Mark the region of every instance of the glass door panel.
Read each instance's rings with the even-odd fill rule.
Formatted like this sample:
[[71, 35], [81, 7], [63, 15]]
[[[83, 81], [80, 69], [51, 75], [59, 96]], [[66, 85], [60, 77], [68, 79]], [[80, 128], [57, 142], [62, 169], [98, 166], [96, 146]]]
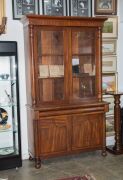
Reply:
[[88, 31], [90, 30], [86, 29], [88, 30], [85, 29], [82, 31], [72, 31], [72, 54], [86, 54], [93, 53], [94, 43], [93, 45], [94, 41], [95, 33], [93, 30]]
[[59, 101], [64, 100], [64, 55], [64, 32], [59, 30], [55, 31], [56, 30], [42, 30], [38, 32], [38, 65], [39, 63], [38, 72], [38, 80], [39, 94], [39, 98], [41, 102]]
[[0, 56], [0, 140], [0, 157], [7, 155], [15, 155], [19, 154], [18, 137], [18, 124], [17, 105], [17, 92], [16, 73], [16, 65], [15, 56]]
[[94, 97], [95, 95], [96, 82], [95, 75], [95, 52], [94, 46], [95, 36], [95, 32], [92, 30], [87, 30], [86, 32], [85, 28], [83, 31], [72, 31], [72, 79], [73, 85], [72, 90], [73, 94], [73, 98], [81, 98]]

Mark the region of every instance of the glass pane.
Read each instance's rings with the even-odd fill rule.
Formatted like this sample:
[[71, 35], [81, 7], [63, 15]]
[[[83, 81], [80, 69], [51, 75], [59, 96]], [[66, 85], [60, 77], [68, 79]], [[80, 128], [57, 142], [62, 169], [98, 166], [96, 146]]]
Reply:
[[43, 13], [46, 15], [52, 15], [53, 17], [53, 15], [57, 16], [61, 16], [66, 15], [66, 1], [64, 0], [42, 0], [43, 2]]
[[16, 68], [15, 57], [13, 56], [0, 56], [0, 140], [0, 156], [6, 155], [17, 154], [19, 153], [18, 148], [18, 127], [17, 108], [17, 99], [16, 92], [17, 88], [16, 79]]
[[52, 101], [63, 100], [64, 98], [64, 56], [63, 37], [63, 31], [47, 31], [43, 30], [38, 33], [38, 56], [39, 68], [38, 76], [39, 98], [41, 102], [47, 102]]
[[73, 83], [73, 97], [76, 98], [84, 98], [91, 97], [95, 96], [95, 85], [96, 87], [95, 78], [95, 51], [94, 47], [95, 39], [94, 40], [95, 35], [94, 32], [84, 30], [84, 31], [81, 32], [77, 31], [73, 31], [72, 34], [72, 65]]
[[91, 16], [91, 0], [71, 0], [70, 7], [71, 12], [69, 13], [73, 16]]
[[80, 53], [84, 54], [82, 53], [86, 54], [89, 53], [93, 53], [93, 49], [94, 47], [93, 43], [94, 43], [95, 32], [92, 30], [93, 31], [89, 31], [85, 29], [85, 30], [80, 32], [78, 31], [73, 31], [72, 34], [72, 54], [79, 54], [77, 53], [82, 54]]
[[47, 31], [43, 30], [39, 32], [38, 37], [39, 38], [38, 45], [38, 54], [41, 55], [63, 55], [63, 32], [61, 31], [49, 31], [51, 30]]

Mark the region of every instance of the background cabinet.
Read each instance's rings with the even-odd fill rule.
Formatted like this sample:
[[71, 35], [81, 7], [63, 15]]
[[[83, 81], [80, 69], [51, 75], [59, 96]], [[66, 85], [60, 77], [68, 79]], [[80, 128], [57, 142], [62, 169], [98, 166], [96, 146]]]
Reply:
[[108, 104], [102, 101], [102, 86], [101, 51], [102, 48], [101, 43], [102, 33], [101, 29], [106, 18], [102, 17], [98, 18], [65, 17], [40, 16], [34, 15], [27, 15], [22, 20], [24, 27], [24, 31], [26, 63], [27, 91], [28, 130], [29, 140], [29, 148], [30, 158], [35, 157], [36, 167], [39, 168], [41, 164], [41, 159], [48, 157], [84, 151], [97, 150], [102, 150], [102, 154], [106, 156], [105, 127], [105, 112], [108, 111]]
[[19, 101], [18, 80], [18, 73], [17, 52], [17, 43], [15, 42], [8, 42], [0, 41], [0, 169], [6, 169], [11, 168], [18, 167], [22, 165], [21, 156], [21, 152], [20, 131], [20, 127], [19, 108]]

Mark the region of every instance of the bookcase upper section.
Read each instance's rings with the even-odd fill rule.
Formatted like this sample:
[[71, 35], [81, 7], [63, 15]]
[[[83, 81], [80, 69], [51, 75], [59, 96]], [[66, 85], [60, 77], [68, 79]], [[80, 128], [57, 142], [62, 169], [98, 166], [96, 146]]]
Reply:
[[102, 97], [102, 86], [101, 88], [102, 80], [101, 74], [102, 70], [101, 67], [102, 61], [101, 57], [102, 45], [102, 28], [104, 21], [108, 18], [104, 17], [87, 18], [83, 17], [64, 17], [46, 16], [32, 15], [28, 15], [22, 18], [22, 22], [24, 25], [25, 44], [26, 64], [28, 99], [28, 104], [33, 105], [44, 105], [69, 104], [73, 104], [77, 102], [81, 103], [82, 102], [97, 101], [101, 101]]

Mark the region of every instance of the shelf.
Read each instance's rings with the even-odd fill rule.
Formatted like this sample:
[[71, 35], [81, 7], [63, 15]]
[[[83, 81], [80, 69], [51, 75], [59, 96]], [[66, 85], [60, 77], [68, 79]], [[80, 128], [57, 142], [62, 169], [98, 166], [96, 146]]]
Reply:
[[17, 128], [15, 128], [13, 129], [10, 124], [10, 127], [6, 128], [3, 127], [3, 130], [1, 126], [3, 125], [0, 125], [0, 134], [4, 132], [8, 132], [17, 133], [17, 131], [18, 133]]
[[74, 53], [73, 52], [72, 57], [75, 56], [91, 56], [91, 57], [96, 55], [92, 53]]
[[0, 133], [7, 132], [13, 132], [12, 129], [0, 129]]
[[14, 83], [15, 82], [16, 84], [16, 79], [0, 79], [0, 82], [13, 82]]
[[13, 154], [15, 151], [13, 147], [7, 147], [5, 148], [0, 148], [0, 156], [3, 156]]
[[94, 75], [89, 75], [88, 73], [85, 73], [81, 74], [73, 74], [73, 76], [71, 77], [76, 78], [86, 78], [90, 77], [94, 78], [96, 76]]
[[17, 104], [7, 104], [3, 103], [6, 105], [4, 105], [0, 103], [0, 107], [10, 107], [17, 106]]
[[38, 57], [47, 56], [64, 56], [64, 54], [41, 54], [43, 55], [39, 55]]
[[58, 76], [56, 77], [39, 77], [39, 79], [55, 79], [58, 78], [56, 79], [63, 78], [65, 77], [63, 76]]

